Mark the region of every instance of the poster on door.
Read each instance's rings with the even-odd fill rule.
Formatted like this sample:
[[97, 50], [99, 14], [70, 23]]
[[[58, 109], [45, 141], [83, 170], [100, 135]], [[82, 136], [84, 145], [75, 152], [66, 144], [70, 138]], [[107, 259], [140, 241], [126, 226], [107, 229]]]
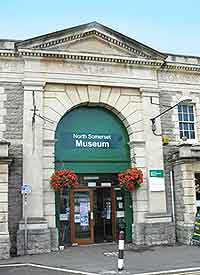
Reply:
[[88, 203], [87, 201], [83, 201], [81, 202], [80, 203], [80, 226], [87, 226], [89, 225], [89, 221], [88, 208]]

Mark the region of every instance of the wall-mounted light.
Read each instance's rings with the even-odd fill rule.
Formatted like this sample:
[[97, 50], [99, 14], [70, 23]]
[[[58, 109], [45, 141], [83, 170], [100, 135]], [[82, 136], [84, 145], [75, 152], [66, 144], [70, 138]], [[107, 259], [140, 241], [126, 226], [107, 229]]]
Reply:
[[150, 119], [152, 123], [152, 131], [154, 135], [161, 136], [161, 134], [158, 134], [154, 131], [156, 131], [156, 120], [159, 116], [160, 117], [180, 104], [184, 104], [184, 103], [186, 104], [192, 101], [192, 99], [187, 97], [182, 97], [179, 101], [179, 102], [167, 109], [156, 116], [154, 118]]

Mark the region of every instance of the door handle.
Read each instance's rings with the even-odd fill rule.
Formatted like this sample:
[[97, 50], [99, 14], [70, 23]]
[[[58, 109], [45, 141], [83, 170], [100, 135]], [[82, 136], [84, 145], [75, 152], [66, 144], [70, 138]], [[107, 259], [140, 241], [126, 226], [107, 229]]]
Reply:
[[90, 219], [93, 220], [93, 211], [91, 211], [90, 214]]

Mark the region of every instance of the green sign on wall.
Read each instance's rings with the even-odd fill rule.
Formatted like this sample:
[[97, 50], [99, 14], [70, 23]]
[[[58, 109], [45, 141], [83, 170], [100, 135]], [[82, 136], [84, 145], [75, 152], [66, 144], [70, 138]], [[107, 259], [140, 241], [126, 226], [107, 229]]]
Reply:
[[130, 167], [129, 141], [127, 132], [124, 126], [117, 116], [115, 116], [112, 112], [100, 107], [79, 107], [63, 116], [57, 127], [56, 134], [56, 145], [55, 149], [56, 163], [56, 169], [72, 169], [78, 173], [118, 173]]
[[162, 170], [150, 170], [150, 177], [164, 177], [164, 171]]

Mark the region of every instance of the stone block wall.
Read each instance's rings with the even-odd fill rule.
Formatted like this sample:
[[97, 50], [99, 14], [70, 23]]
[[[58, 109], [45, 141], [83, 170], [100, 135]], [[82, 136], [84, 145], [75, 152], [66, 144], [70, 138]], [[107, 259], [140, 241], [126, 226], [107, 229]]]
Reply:
[[4, 259], [9, 258], [10, 254], [10, 242], [8, 228], [8, 167], [11, 161], [8, 156], [8, 149], [9, 143], [5, 141], [0, 141], [0, 259]]
[[162, 223], [158, 222], [160, 223], [143, 223], [135, 225], [135, 241], [134, 239], [135, 244], [140, 245], [149, 245], [147, 246], [155, 245], [174, 244], [175, 242], [175, 228], [174, 223]]
[[11, 83], [5, 82], [0, 84], [4, 87], [4, 92], [6, 96], [6, 100], [4, 103], [4, 112], [7, 114], [3, 116], [3, 121], [5, 128], [2, 134], [2, 137], [10, 142], [9, 151], [9, 155], [11, 159], [12, 157], [12, 162], [9, 168], [8, 183], [9, 181], [8, 190], [8, 224], [10, 235], [10, 254], [15, 256], [17, 252], [16, 235], [19, 221], [22, 217], [22, 203], [20, 191], [20, 188], [23, 182], [23, 139], [23, 89], [20, 83]]
[[23, 89], [21, 85], [21, 83], [1, 83], [5, 90], [5, 92], [7, 99], [5, 103], [4, 102], [4, 107], [6, 114], [6, 116], [4, 116], [3, 121], [5, 125], [5, 130], [2, 137], [11, 142], [11, 144], [22, 144], [23, 132]]
[[[50, 234], [51, 236], [50, 229], [35, 229], [33, 230], [29, 229], [27, 238], [28, 242], [27, 253], [28, 255], [35, 254], [49, 253], [51, 250], [51, 245], [50, 238], [51, 240]], [[25, 251], [24, 246], [24, 230], [19, 230], [17, 233], [17, 249], [18, 247], [17, 254], [19, 256], [24, 255]]]
[[[177, 139], [179, 138], [176, 134], [178, 130], [176, 128], [177, 126], [175, 121], [179, 118], [177, 116], [178, 113], [176, 108], [175, 108], [165, 114], [161, 117], [162, 133], [163, 135], [167, 135], [169, 138], [169, 144], [163, 146], [164, 159], [165, 177], [165, 183], [167, 202], [167, 209], [168, 213], [172, 215], [172, 194], [170, 178], [170, 172], [174, 169], [172, 161], [172, 156], [176, 153], [177, 149]], [[182, 197], [183, 197], [183, 189], [181, 183], [181, 178], [180, 171], [177, 170], [177, 173], [174, 173], [174, 182], [173, 186], [174, 192], [175, 214], [175, 222], [177, 225], [177, 221], [183, 221], [184, 215], [184, 205]], [[160, 98], [161, 112], [172, 106], [177, 103], [178, 100], [175, 100], [176, 97], [181, 97], [182, 93], [180, 92], [171, 92], [166, 90], [160, 93]], [[174, 241], [180, 241], [180, 234], [174, 234]]]
[[184, 220], [184, 212], [185, 210], [183, 197], [184, 195], [184, 191], [182, 182], [183, 180], [182, 172], [179, 165], [178, 165], [174, 167], [174, 177], [175, 195], [175, 206], [176, 212], [175, 210], [176, 220], [178, 223], [182, 222], [183, 224]]
[[[194, 210], [195, 206], [195, 200], [194, 195], [191, 191], [192, 189], [195, 193], [194, 184], [194, 176], [195, 170], [192, 166], [191, 162], [186, 159], [179, 159], [179, 145], [184, 143], [180, 140], [179, 134], [178, 112], [176, 107], [161, 117], [162, 131], [162, 135], [169, 135], [170, 141], [168, 145], [164, 146], [164, 155], [165, 177], [166, 184], [167, 204], [168, 213], [172, 213], [172, 200], [170, 182], [170, 170], [173, 170], [174, 174], [174, 198], [175, 208], [176, 230], [176, 240], [183, 243], [188, 244], [191, 237], [192, 229], [192, 221], [194, 220], [195, 212]], [[199, 100], [199, 96], [197, 93], [189, 91], [172, 91], [171, 93], [168, 91], [161, 91], [160, 98], [160, 103], [161, 105], [171, 106], [175, 105], [182, 96], [188, 96], [192, 98], [192, 102], [196, 105], [194, 110], [199, 110], [198, 104]], [[168, 108], [167, 107], [161, 107], [161, 112]], [[197, 128], [197, 135], [198, 133], [198, 126]], [[198, 112], [195, 114], [198, 115]]]
[[191, 243], [191, 239], [193, 230], [193, 226], [188, 226], [178, 225], [177, 224], [176, 229], [177, 240], [181, 243], [189, 245]]
[[21, 144], [20, 144], [18, 145], [11, 145], [9, 149], [10, 156], [14, 159], [13, 160], [10, 166], [9, 171], [9, 182], [8, 191], [9, 189], [8, 198], [8, 207], [9, 211], [8, 218], [9, 225], [10, 241], [11, 246], [10, 251], [11, 255], [16, 255], [17, 251], [16, 238], [16, 233], [18, 228], [18, 224], [20, 220], [22, 217], [22, 196], [20, 192], [20, 190], [23, 180], [22, 174], [23, 172], [22, 146]]
[[[169, 161], [169, 157], [172, 153], [174, 151], [175, 147], [173, 143], [175, 142], [175, 137], [173, 133], [173, 128], [174, 130], [175, 125], [172, 119], [173, 113], [173, 109], [162, 116], [161, 117], [162, 135], [166, 135], [169, 136], [170, 141], [168, 145], [163, 146], [164, 161], [165, 177], [165, 186], [166, 194], [167, 208], [167, 212], [171, 214], [172, 212], [172, 198], [170, 182], [170, 173], [169, 173], [172, 168], [171, 164]], [[160, 111], [162, 112], [171, 106], [173, 99], [173, 93], [168, 91], [161, 91], [160, 96]]]

